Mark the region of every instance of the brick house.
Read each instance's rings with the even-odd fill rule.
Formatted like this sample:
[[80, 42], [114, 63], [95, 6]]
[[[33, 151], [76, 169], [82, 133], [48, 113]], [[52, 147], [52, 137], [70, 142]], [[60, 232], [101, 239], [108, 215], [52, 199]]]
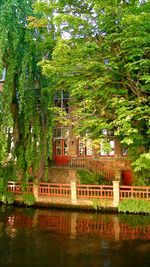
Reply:
[[[109, 152], [105, 151], [101, 143], [97, 149], [92, 146], [92, 140], [88, 136], [76, 138], [73, 134], [72, 127], [65, 127], [62, 125], [58, 125], [54, 128], [53, 135], [53, 161], [56, 166], [63, 167], [68, 167], [84, 168], [90, 171], [102, 174], [106, 179], [111, 180], [116, 179], [120, 179], [122, 183], [127, 185], [131, 184], [132, 180], [132, 174], [130, 161], [127, 154], [127, 149], [123, 148], [118, 140], [112, 135], [105, 130], [104, 130], [103, 134], [108, 135], [110, 148]], [[65, 110], [70, 117], [71, 112], [71, 108], [69, 105], [69, 93], [62, 91], [55, 95], [54, 100], [54, 105]]]
[[[111, 150], [107, 152], [103, 149], [103, 145], [99, 143], [99, 147], [95, 149], [92, 145], [92, 140], [88, 136], [76, 138], [73, 133], [72, 127], [66, 127], [62, 125], [57, 124], [53, 131], [53, 162], [55, 167], [59, 167], [59, 172], [61, 167], [69, 167], [69, 173], [73, 173], [70, 168], [83, 168], [88, 170], [92, 172], [101, 174], [108, 180], [120, 179], [123, 184], [130, 185], [132, 181], [132, 174], [130, 160], [128, 159], [127, 150], [123, 148], [117, 139], [113, 135], [109, 134], [104, 129], [104, 134], [109, 135], [109, 142]], [[69, 93], [65, 91], [60, 91], [57, 93], [55, 93], [54, 100], [54, 105], [66, 111], [67, 116], [71, 116], [71, 112], [74, 107], [70, 107], [70, 102]], [[0, 81], [0, 92], [2, 92], [6, 73], [6, 69], [4, 69]], [[53, 176], [58, 176], [58, 168], [55, 175]], [[60, 175], [63, 176], [63, 174]]]

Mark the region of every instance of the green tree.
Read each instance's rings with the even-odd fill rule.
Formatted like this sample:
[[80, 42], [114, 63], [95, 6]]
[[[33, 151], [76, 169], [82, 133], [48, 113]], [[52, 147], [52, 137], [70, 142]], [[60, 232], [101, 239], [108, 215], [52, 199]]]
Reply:
[[[44, 22], [34, 29], [28, 27], [29, 17], [30, 21], [33, 15], [38, 17], [40, 19], [41, 15], [36, 15], [33, 11], [32, 5], [37, 1], [31, 0], [8, 0], [1, 0], [0, 7], [0, 73], [2, 73], [5, 68], [6, 72], [6, 77], [3, 85], [3, 89], [0, 93], [0, 123], [1, 127], [0, 136], [0, 159], [1, 169], [11, 163], [15, 170], [16, 175], [27, 179], [34, 175], [35, 178], [43, 177], [47, 167], [47, 160], [50, 152], [50, 148], [52, 117], [52, 113], [48, 108], [51, 106], [52, 96], [51, 90], [47, 88], [51, 86], [49, 80], [42, 75], [41, 70], [37, 63], [45, 56], [50, 57], [53, 42], [49, 40], [49, 44], [43, 42], [43, 40], [48, 31], [43, 28]], [[12, 177], [8, 177], [8, 179], [12, 179]], [[1, 175], [3, 177], [3, 171]]]
[[[129, 153], [134, 163], [133, 164], [134, 170], [148, 180], [150, 176], [150, 161], [149, 157], [150, 151], [150, 109], [149, 105], [150, 101], [150, 78], [149, 74], [150, 70], [150, 22], [149, 18], [150, 8], [150, 1], [126, 1], [111, 0], [71, 1], [49, 1], [49, 4], [44, 3], [44, 7], [47, 14], [54, 7], [55, 13], [53, 20], [56, 28], [62, 36], [57, 38], [57, 42], [51, 60], [42, 60], [41, 65], [45, 74], [54, 81], [53, 86], [55, 90], [65, 89], [70, 91], [73, 100], [73, 104], [78, 107], [72, 115], [74, 118], [72, 123], [77, 134], [89, 130], [91, 138], [99, 143], [104, 136], [101, 131], [105, 129], [113, 131], [123, 145], [128, 146]], [[141, 170], [141, 161], [146, 156], [146, 166]]]

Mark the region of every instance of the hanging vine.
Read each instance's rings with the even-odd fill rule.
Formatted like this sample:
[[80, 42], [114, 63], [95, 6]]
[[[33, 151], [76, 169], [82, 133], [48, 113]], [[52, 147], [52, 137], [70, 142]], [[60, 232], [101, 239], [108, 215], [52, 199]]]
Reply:
[[[0, 123], [1, 127], [0, 132], [0, 156], [1, 176], [3, 176], [3, 168], [7, 169], [7, 166], [11, 163], [15, 171], [15, 176], [26, 181], [32, 177], [38, 179], [45, 176], [47, 171], [49, 151], [49, 144], [51, 141], [51, 133], [53, 117], [49, 108], [51, 105], [53, 92], [47, 86], [51, 83], [42, 74], [38, 62], [42, 59], [46, 52], [51, 50], [48, 45], [44, 50], [42, 42], [44, 34], [43, 28], [35, 29], [31, 29], [27, 27], [28, 21], [28, 17], [33, 16], [33, 4], [37, 1], [31, 0], [8, 0], [1, 0], [0, 19], [0, 74], [6, 68], [6, 75], [2, 90], [0, 93]], [[8, 179], [12, 179], [14, 177], [7, 177]], [[10, 175], [9, 171], [6, 176]]]

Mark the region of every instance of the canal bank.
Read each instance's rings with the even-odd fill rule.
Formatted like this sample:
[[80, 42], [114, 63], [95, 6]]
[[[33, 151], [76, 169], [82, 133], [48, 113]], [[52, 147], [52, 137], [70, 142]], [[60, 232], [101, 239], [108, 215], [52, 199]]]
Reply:
[[[150, 187], [126, 186], [120, 186], [118, 181], [113, 181], [113, 185], [85, 185], [77, 184], [74, 180], [70, 184], [42, 183], [28, 183], [23, 187], [22, 182], [9, 182], [7, 188], [8, 192], [13, 194], [15, 203], [22, 204], [25, 198], [32, 197], [34, 202], [26, 202], [27, 205], [33, 204], [40, 207], [50, 207], [61, 208], [87, 210], [107, 211], [116, 212], [121, 211], [120, 208], [121, 204], [123, 207], [123, 212], [135, 212], [150, 213]], [[132, 208], [133, 205], [135, 207], [133, 211], [126, 208]], [[141, 204], [141, 210], [138, 208]]]
[[[75, 202], [77, 203], [73, 203], [68, 199], [61, 197], [39, 197], [38, 200], [35, 201], [32, 206], [37, 207], [62, 209], [75, 210], [97, 211], [106, 212], [112, 212], [116, 213], [118, 212], [118, 208], [113, 206], [112, 201], [108, 200], [99, 200], [95, 199], [91, 200], [79, 200]], [[25, 205], [23, 201], [23, 196], [21, 195], [16, 195], [15, 198], [14, 204], [20, 206]]]

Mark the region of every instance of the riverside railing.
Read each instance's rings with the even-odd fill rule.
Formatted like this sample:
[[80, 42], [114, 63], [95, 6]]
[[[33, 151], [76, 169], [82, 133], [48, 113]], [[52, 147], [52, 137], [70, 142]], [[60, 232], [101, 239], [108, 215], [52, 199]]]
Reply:
[[120, 199], [130, 198], [143, 199], [150, 199], [150, 187], [142, 186], [120, 186]]
[[115, 199], [117, 203], [118, 204], [123, 199], [132, 199], [130, 198], [138, 199], [142, 199], [149, 200], [150, 202], [150, 187], [142, 186], [119, 186], [119, 181], [115, 181], [114, 180], [113, 185], [84, 185], [78, 184], [74, 181], [69, 184], [47, 183], [35, 183], [35, 184], [30, 182], [25, 185], [23, 183], [19, 182], [10, 182], [12, 181], [8, 182], [7, 190], [16, 194], [32, 193], [35, 195], [37, 202], [39, 197], [45, 197], [43, 196], [52, 197], [65, 197], [72, 201], [84, 200], [91, 199], [107, 199], [112, 200], [115, 204]]
[[7, 191], [12, 192], [16, 193], [14, 194], [30, 193], [34, 193], [33, 190], [34, 192], [33, 188], [34, 190], [33, 186], [33, 182], [29, 182], [26, 184], [25, 185], [21, 182], [17, 182], [9, 181], [7, 187]]
[[112, 198], [113, 200], [113, 186], [109, 185], [111, 186], [103, 185], [83, 185], [77, 184], [77, 197], [80, 198], [95, 198], [108, 199]]
[[70, 197], [71, 195], [71, 185], [69, 184], [62, 184], [52, 183], [54, 184], [46, 183], [40, 183], [39, 186], [39, 195], [42, 196], [49, 196]]

